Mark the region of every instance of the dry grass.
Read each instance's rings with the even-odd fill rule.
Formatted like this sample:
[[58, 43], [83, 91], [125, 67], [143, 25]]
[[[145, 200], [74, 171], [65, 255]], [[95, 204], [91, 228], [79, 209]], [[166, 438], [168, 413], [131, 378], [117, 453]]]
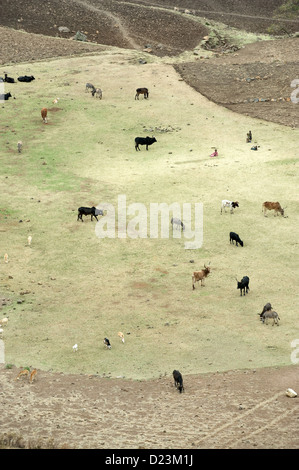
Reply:
[[[25, 363], [44, 370], [90, 373], [139, 379], [157, 377], [175, 368], [184, 368], [184, 374], [290, 364], [290, 343], [299, 333], [296, 323], [295, 294], [298, 214], [297, 195], [297, 131], [232, 113], [209, 102], [183, 83], [170, 66], [157, 59], [144, 66], [138, 64], [138, 52], [110, 51], [97, 56], [25, 65], [37, 79], [30, 88], [17, 84], [15, 90], [17, 98], [5, 104], [1, 132], [3, 172], [0, 177], [1, 195], [1, 260], [7, 251], [10, 262], [1, 269], [2, 294], [13, 301], [4, 311], [10, 322], [5, 331], [6, 361], [19, 366]], [[109, 202], [116, 207], [119, 194], [126, 194], [128, 204], [141, 201], [149, 210], [151, 202], [204, 203], [204, 244], [200, 250], [184, 250], [184, 239], [98, 239], [95, 234], [95, 222], [77, 222], [77, 207]], [[279, 328], [262, 325], [256, 315], [269, 300], [282, 318]], [[263, 217], [261, 207], [265, 200], [281, 201], [289, 218]], [[209, 261], [213, 270], [203, 286], [192, 292], [191, 274]], [[144, 147], [137, 153], [134, 148], [134, 136], [154, 134], [158, 141], [146, 151]], [[236, 199], [241, 203], [234, 215], [219, 215], [222, 198]], [[246, 274], [250, 277], [250, 294], [241, 298], [234, 280]], [[41, 106], [54, 107], [52, 100], [59, 97], [59, 110], [48, 113], [49, 124], [45, 126], [40, 117]], [[84, 91], [87, 80], [103, 90], [103, 100], [96, 100]], [[147, 85], [150, 91], [149, 100], [134, 101], [135, 88]], [[244, 248], [230, 246], [228, 233], [235, 230], [244, 241]], [[249, 128], [260, 146], [258, 152], [253, 152], [245, 141]], [[102, 343], [106, 335], [111, 341], [113, 349], [107, 351]], [[218, 147], [219, 158], [208, 158], [212, 147]], [[18, 156], [16, 143], [23, 140], [23, 153]], [[118, 330], [125, 333], [125, 345], [117, 337]], [[78, 354], [73, 352], [72, 345], [79, 344]], [[27, 236], [32, 235], [32, 244], [27, 246]], [[158, 131], [171, 126], [172, 132]], [[16, 303], [18, 298], [26, 299], [21, 305]]]

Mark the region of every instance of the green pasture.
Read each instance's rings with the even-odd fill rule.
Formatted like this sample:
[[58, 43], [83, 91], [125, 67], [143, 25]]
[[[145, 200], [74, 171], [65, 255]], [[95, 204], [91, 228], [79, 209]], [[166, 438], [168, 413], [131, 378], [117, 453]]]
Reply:
[[[169, 64], [153, 57], [147, 65], [138, 64], [138, 52], [111, 50], [98, 55], [5, 67], [9, 75], [33, 74], [37, 79], [31, 83], [17, 83], [6, 87], [16, 97], [0, 105], [1, 172], [0, 177], [0, 265], [1, 297], [11, 299], [0, 314], [10, 318], [3, 335], [6, 363], [49, 370], [141, 379], [147, 379], [170, 373], [175, 367], [185, 374], [286, 365], [291, 363], [291, 341], [299, 337], [297, 313], [298, 245], [298, 130], [238, 115], [210, 102], [184, 83]], [[203, 204], [203, 246], [195, 250], [186, 250], [184, 237], [174, 238], [170, 229], [169, 239], [150, 238], [150, 203], [176, 203]], [[125, 194], [127, 207], [134, 203], [142, 203], [147, 210], [147, 238], [118, 238], [118, 197]], [[115, 207], [115, 238], [100, 238], [95, 234], [96, 221], [77, 221], [77, 207], [109, 203]], [[271, 302], [281, 319], [280, 326], [263, 325], [257, 316], [266, 302]], [[262, 202], [279, 201], [286, 210], [287, 218], [262, 215]], [[199, 285], [192, 291], [191, 273], [210, 262], [211, 272], [203, 288]], [[133, 138], [154, 135], [158, 141], [147, 150], [135, 151]], [[240, 207], [233, 213], [220, 214], [221, 199], [239, 200]], [[250, 276], [250, 293], [242, 298], [236, 288], [236, 278]], [[103, 89], [103, 99], [99, 100], [84, 92], [87, 81]], [[244, 248], [229, 245], [229, 231], [237, 231], [244, 242]], [[149, 87], [149, 99], [134, 100], [136, 87]], [[255, 153], [246, 142], [247, 130], [252, 130], [254, 140], [260, 147]], [[43, 124], [40, 114], [41, 107], [48, 107], [48, 125]], [[105, 335], [110, 339], [112, 350], [106, 350], [103, 343]], [[214, 146], [218, 148], [219, 158], [209, 158]], [[23, 141], [23, 151], [18, 155], [16, 143]], [[126, 335], [124, 345], [117, 335], [120, 330]], [[76, 354], [71, 348], [76, 342], [79, 348]], [[31, 245], [26, 244], [28, 235], [33, 236]], [[9, 263], [4, 263], [4, 253], [9, 255]]]

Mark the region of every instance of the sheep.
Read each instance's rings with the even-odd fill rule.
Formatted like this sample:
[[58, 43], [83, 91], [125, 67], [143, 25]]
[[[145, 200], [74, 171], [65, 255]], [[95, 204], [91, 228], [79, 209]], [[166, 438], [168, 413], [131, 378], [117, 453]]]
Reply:
[[30, 247], [32, 239], [32, 238], [33, 237], [29, 235], [28, 238], [28, 244]]
[[95, 90], [95, 87], [92, 91], [92, 95], [93, 97], [96, 96], [96, 98], [102, 99], [102, 90], [100, 88], [96, 88]]
[[5, 317], [0, 321], [1, 322], [1, 326], [3, 326], [7, 325], [8, 321], [8, 319], [9, 318]]
[[78, 351], [78, 346], [76, 343], [73, 347], [73, 351], [76, 352]]
[[22, 149], [22, 141], [19, 141], [17, 145], [18, 151], [18, 153], [21, 153]]
[[5, 263], [8, 263], [8, 256], [7, 252], [4, 256], [4, 259]]

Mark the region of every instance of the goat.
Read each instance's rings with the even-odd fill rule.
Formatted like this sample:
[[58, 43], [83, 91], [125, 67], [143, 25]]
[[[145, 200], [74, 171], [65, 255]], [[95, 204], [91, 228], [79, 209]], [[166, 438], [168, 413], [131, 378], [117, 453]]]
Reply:
[[86, 92], [90, 92], [88, 91], [95, 92], [95, 88], [94, 85], [93, 85], [90, 83], [86, 83], [85, 93]]
[[262, 211], [264, 211], [264, 216], [266, 216], [266, 211], [269, 210], [274, 210], [274, 216], [277, 216], [279, 212], [284, 218], [284, 212], [285, 208], [281, 208], [281, 206], [279, 202], [271, 202], [267, 201], [263, 203], [262, 207]]
[[200, 270], [202, 271], [197, 271], [193, 272], [192, 279], [192, 283], [193, 291], [195, 288], [195, 283], [201, 281], [201, 286], [204, 286], [204, 279], [209, 275], [210, 271], [210, 267], [206, 267], [205, 263], [204, 265], [204, 269]]
[[35, 78], [35, 77], [31, 75], [32, 76], [30, 76], [24, 75], [26, 76], [22, 76], [18, 77], [18, 81], [23, 82], [30, 82], [36, 79]]
[[147, 136], [146, 138], [138, 137], [135, 138], [135, 148], [136, 152], [138, 150], [140, 151], [139, 145], [146, 145], [146, 150], [148, 150], [148, 146], [153, 144], [153, 143], [158, 141], [154, 138], [156, 137], [151, 137]]
[[109, 339], [105, 337], [103, 343], [104, 341], [104, 343], [106, 347], [106, 348], [111, 349], [111, 345]]
[[15, 83], [15, 82], [14, 78], [8, 77], [6, 73], [5, 74], [4, 82], [11, 83]]
[[42, 108], [41, 111], [41, 115], [44, 123], [46, 124], [47, 122], [47, 108]]
[[239, 235], [234, 232], [230, 232], [229, 237], [230, 235], [230, 243], [234, 244], [234, 240], [236, 242], [236, 246], [238, 246], [238, 242], [243, 248], [244, 243], [243, 242], [240, 238]]
[[185, 231], [185, 226], [182, 221], [178, 218], [171, 218], [171, 222], [172, 226], [176, 225], [177, 229], [180, 227], [181, 227], [182, 231]]
[[280, 320], [280, 319], [276, 311], [270, 310], [272, 311], [268, 311], [264, 312], [262, 319], [262, 320], [264, 324], [266, 319], [266, 324], [268, 323], [268, 319], [271, 318], [273, 319], [272, 327], [276, 323], [277, 326], [279, 326], [278, 320]]
[[92, 222], [94, 216], [98, 222], [97, 214], [96, 216], [96, 210], [97, 210], [94, 206], [90, 208], [86, 207], [79, 207], [78, 209], [78, 213], [77, 222], [80, 218], [81, 219], [83, 223], [83, 219], [82, 217], [83, 215], [88, 216], [86, 215], [91, 215], [91, 220]]
[[144, 99], [147, 99], [149, 95], [148, 88], [137, 88], [136, 91], [135, 100], [138, 99], [139, 101], [139, 95], [142, 94], [144, 95]]
[[177, 370], [173, 370], [173, 374], [174, 382], [175, 387], [182, 393], [183, 390], [184, 392], [183, 379], [181, 373]]
[[246, 292], [247, 293], [248, 293], [249, 287], [249, 278], [248, 276], [244, 276], [240, 282], [239, 282], [236, 277], [237, 283], [237, 289], [240, 289], [240, 294], [242, 297], [242, 291], [244, 291], [244, 297]]
[[92, 96], [94, 96], [95, 94], [96, 98], [102, 99], [102, 90], [99, 88], [95, 89], [95, 87], [93, 91], [92, 89]]
[[266, 303], [268, 304], [265, 304], [262, 311], [259, 315], [260, 315], [260, 320], [262, 320], [263, 314], [267, 311], [273, 310], [272, 309], [271, 303]]
[[230, 209], [230, 213], [233, 214], [233, 210], [237, 207], [239, 207], [239, 205], [238, 201], [231, 201], [224, 199], [226, 200], [222, 200], [221, 207], [221, 215], [224, 208], [224, 212], [226, 212], [226, 207], [229, 207]]

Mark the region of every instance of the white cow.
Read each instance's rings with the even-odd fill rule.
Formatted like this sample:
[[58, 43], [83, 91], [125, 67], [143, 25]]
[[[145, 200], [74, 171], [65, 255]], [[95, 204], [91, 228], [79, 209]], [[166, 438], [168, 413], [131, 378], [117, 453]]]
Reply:
[[221, 209], [221, 215], [224, 208], [224, 212], [226, 212], [226, 207], [229, 207], [230, 209], [231, 214], [233, 213], [233, 209], [240, 206], [239, 205], [239, 204], [236, 200], [235, 202], [231, 201], [224, 199], [226, 200], [222, 200]]

